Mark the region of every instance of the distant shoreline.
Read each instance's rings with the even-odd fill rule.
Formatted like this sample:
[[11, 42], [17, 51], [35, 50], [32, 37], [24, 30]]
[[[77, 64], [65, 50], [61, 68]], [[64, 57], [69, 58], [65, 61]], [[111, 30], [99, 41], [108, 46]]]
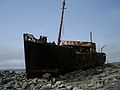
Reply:
[[0, 71], [10, 71], [21, 72], [25, 72], [27, 70], [23, 69], [0, 69]]
[[[0, 69], [0, 71], [9, 71], [22, 72], [26, 72], [26, 69]], [[120, 62], [113, 62], [109, 63], [109, 61], [107, 64], [107, 62], [103, 65], [110, 64], [115, 64], [120, 63]]]

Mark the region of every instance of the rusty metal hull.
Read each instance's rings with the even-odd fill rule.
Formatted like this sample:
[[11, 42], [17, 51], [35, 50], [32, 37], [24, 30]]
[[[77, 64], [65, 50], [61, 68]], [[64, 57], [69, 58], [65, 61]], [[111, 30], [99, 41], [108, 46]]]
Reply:
[[80, 69], [85, 69], [94, 67], [99, 65], [103, 65], [104, 64], [106, 60], [106, 56], [105, 53], [76, 53], [75, 49], [73, 48], [61, 46], [56, 45], [47, 43], [39, 43], [27, 41], [24, 40], [25, 59], [25, 62], [27, 78], [30, 78], [39, 77], [44, 73], [51, 73], [52, 75], [56, 75], [63, 74], [67, 72], [68, 72]]

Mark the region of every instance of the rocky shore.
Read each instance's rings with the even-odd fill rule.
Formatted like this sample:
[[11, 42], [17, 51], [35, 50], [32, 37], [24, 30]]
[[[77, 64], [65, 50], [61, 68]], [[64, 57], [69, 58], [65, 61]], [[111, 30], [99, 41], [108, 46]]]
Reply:
[[120, 90], [120, 62], [115, 62], [117, 63], [106, 64], [102, 66], [94, 68], [90, 68], [90, 69], [84, 71], [82, 70], [75, 71], [70, 73], [68, 73], [62, 76], [63, 75], [58, 75], [60, 76], [56, 78], [54, 77], [50, 77], [50, 74], [48, 73], [44, 74], [41, 78], [28, 79], [26, 78], [26, 74], [23, 72], [17, 72], [17, 73], [13, 71], [1, 71], [0, 74], [0, 90]]

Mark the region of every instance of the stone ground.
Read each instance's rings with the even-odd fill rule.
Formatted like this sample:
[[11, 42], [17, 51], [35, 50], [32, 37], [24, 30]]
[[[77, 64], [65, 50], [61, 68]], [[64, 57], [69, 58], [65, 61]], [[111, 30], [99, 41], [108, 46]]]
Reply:
[[50, 77], [50, 74], [47, 73], [43, 75], [44, 76], [40, 78], [28, 79], [26, 78], [26, 74], [23, 72], [15, 73], [17, 72], [11, 71], [1, 71], [0, 74], [0, 90], [120, 90], [120, 62], [115, 62], [117, 63], [106, 64], [102, 66], [94, 68], [95, 69], [91, 68], [85, 71], [81, 70], [76, 71], [69, 73], [63, 76], [61, 75], [60, 74], [58, 78]]

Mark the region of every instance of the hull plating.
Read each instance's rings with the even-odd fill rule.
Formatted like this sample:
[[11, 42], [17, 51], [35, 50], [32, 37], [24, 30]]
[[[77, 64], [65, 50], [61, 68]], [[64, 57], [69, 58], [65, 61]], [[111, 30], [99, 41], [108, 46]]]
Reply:
[[76, 50], [73, 48], [61, 46], [53, 45], [55, 44], [41, 43], [37, 43], [28, 41], [24, 41], [25, 55], [25, 62], [26, 68], [27, 78], [39, 77], [44, 73], [51, 73], [53, 75], [63, 74], [67, 72], [69, 72], [75, 70], [81, 69], [85, 69], [93, 67], [104, 64], [104, 63], [106, 59], [105, 53], [76, 53]]

